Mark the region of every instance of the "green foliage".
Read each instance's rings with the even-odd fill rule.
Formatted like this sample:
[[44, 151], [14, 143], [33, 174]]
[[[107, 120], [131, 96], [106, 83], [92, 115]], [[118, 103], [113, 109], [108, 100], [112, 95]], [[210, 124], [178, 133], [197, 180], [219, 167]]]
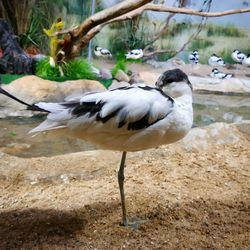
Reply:
[[60, 72], [58, 68], [58, 66], [54, 67], [51, 67], [50, 63], [49, 65], [49, 59], [47, 58], [38, 62], [37, 62], [36, 66], [36, 70], [35, 74], [40, 77], [43, 78], [48, 79], [56, 77], [60, 77]]
[[173, 51], [171, 52], [170, 50], [169, 52], [161, 53], [156, 55], [156, 60], [159, 61], [166, 61], [173, 57], [176, 53]]
[[125, 72], [126, 74], [128, 71], [126, 64], [126, 59], [124, 55], [124, 53], [120, 52], [119, 54], [118, 52], [116, 56], [117, 60], [115, 67], [111, 70], [111, 73], [114, 78], [115, 76], [119, 69], [120, 70], [121, 70]]
[[0, 74], [1, 80], [0, 84], [8, 84], [15, 80], [20, 78], [26, 75], [14, 74]]
[[41, 0], [37, 2], [37, 3], [32, 9], [32, 11], [30, 19], [30, 23], [27, 31], [24, 33], [20, 35], [19, 40], [21, 47], [26, 48], [32, 45], [36, 46], [37, 47], [44, 53], [48, 53], [49, 51], [48, 40], [44, 33], [43, 32], [43, 28], [45, 27], [49, 27], [50, 23], [50, 18], [48, 18], [48, 14], [49, 14], [48, 10], [45, 11], [46, 7], [46, 2], [45, 2]]
[[112, 85], [112, 81], [114, 80], [111, 79], [103, 79], [99, 80], [100, 84], [101, 82], [103, 86], [107, 89]]
[[11, 131], [10, 130], [9, 135], [15, 137], [17, 134], [17, 132], [15, 131]]
[[176, 22], [172, 22], [168, 27], [167, 32], [161, 36], [164, 38], [165, 37], [172, 36], [170, 37], [175, 37], [176, 35], [181, 34], [183, 31], [188, 30], [193, 28], [191, 27], [193, 27], [191, 23], [187, 22], [178, 23]]
[[115, 66], [111, 71], [112, 76], [115, 77], [116, 73], [120, 70], [123, 70], [126, 74], [128, 70], [127, 71], [126, 63], [125, 59], [121, 59], [119, 60], [118, 60]]
[[230, 49], [231, 50], [227, 49], [224, 49], [218, 53], [223, 59], [226, 63], [233, 64], [235, 64], [235, 61], [232, 59], [231, 54], [232, 54], [232, 50]]
[[62, 64], [62, 68], [65, 75], [64, 77], [60, 77], [60, 72], [58, 66], [55, 66], [54, 68], [50, 66], [48, 58], [37, 63], [36, 68], [36, 75], [42, 78], [51, 80], [60, 81], [70, 80], [85, 79], [90, 79], [94, 80], [96, 79], [96, 75], [92, 72], [91, 66], [85, 61], [80, 59], [74, 60], [67, 63]]
[[207, 36], [219, 36], [236, 37], [244, 37], [244, 33], [241, 31], [236, 27], [232, 25], [222, 26], [215, 25], [211, 24], [210, 24], [206, 26], [207, 30]]
[[93, 80], [97, 78], [95, 74], [93, 72], [91, 68], [91, 67], [87, 61], [81, 59], [77, 59], [68, 62], [64, 64], [63, 70], [66, 76], [73, 80], [80, 79], [89, 79]]
[[193, 50], [198, 49], [196, 50], [202, 49], [206, 49], [204, 48], [210, 47], [214, 45], [214, 42], [210, 41], [211, 40], [201, 39], [195, 39], [197, 40], [193, 40], [189, 46], [189, 48], [188, 46], [189, 50]]
[[114, 54], [116, 54], [118, 50], [119, 52], [124, 51], [126, 52], [133, 49], [141, 49], [145, 48], [146, 45], [150, 43], [152, 32], [150, 32], [149, 26], [150, 25], [145, 22], [139, 21], [135, 24], [135, 20], [130, 20], [132, 21], [119, 22], [119, 27], [114, 24], [112, 25], [112, 29], [115, 30], [109, 38], [109, 50]]

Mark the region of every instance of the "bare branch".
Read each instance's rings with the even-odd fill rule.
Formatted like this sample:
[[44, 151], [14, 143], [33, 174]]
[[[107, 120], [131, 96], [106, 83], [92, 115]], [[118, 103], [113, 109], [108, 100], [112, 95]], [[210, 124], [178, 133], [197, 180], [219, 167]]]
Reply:
[[[78, 50], [83, 47], [106, 25], [115, 22], [131, 19], [142, 14], [144, 11], [149, 10], [161, 12], [166, 12], [173, 13], [194, 15], [206, 17], [216, 17], [235, 14], [250, 12], [250, 8], [241, 9], [237, 10], [231, 10], [219, 12], [202, 12], [197, 10], [182, 8], [172, 7], [168, 7], [164, 5], [154, 4], [150, 4], [151, 0], [125, 0], [120, 3], [113, 6], [109, 8], [97, 13], [86, 20], [76, 29], [73, 29], [67, 32], [71, 35], [71, 41], [65, 51], [68, 58], [73, 52]], [[59, 35], [60, 33], [56, 34]]]
[[76, 37], [80, 37], [84, 35], [90, 30], [96, 26], [103, 23], [127, 13], [144, 5], [150, 2], [152, 0], [136, 0], [138, 1], [130, 0], [126, 0], [109, 8], [99, 12], [92, 16], [86, 20], [80, 25], [78, 30], [74, 36]]
[[208, 17], [218, 17], [228, 15], [236, 14], [240, 14], [250, 12], [250, 8], [247, 8], [235, 10], [231, 10], [219, 12], [201, 12], [197, 10], [189, 9], [186, 8], [168, 7], [164, 5], [148, 4], [145, 5], [139, 8], [121, 16], [111, 20], [106, 24], [110, 23], [132, 19], [133, 17], [141, 15], [144, 11], [149, 10], [159, 12], [166, 12], [171, 13], [186, 14], [199, 16]]

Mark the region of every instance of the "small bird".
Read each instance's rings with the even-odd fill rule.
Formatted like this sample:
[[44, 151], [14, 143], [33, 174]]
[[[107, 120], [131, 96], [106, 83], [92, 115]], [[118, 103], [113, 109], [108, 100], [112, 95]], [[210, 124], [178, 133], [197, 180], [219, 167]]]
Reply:
[[168, 70], [159, 77], [154, 87], [136, 84], [102, 92], [87, 93], [81, 96], [70, 97], [67, 101], [59, 103], [51, 103], [41, 102], [31, 105], [15, 97], [0, 87], [0, 93], [1, 93], [27, 106], [28, 110], [39, 111], [47, 113], [47, 119], [38, 126], [30, 131], [30, 133], [55, 130], [62, 133], [66, 133], [77, 138], [89, 141], [105, 149], [122, 151], [122, 157], [118, 174], [118, 180], [120, 192], [122, 209], [122, 223], [126, 226], [130, 224], [127, 218], [125, 202], [124, 185], [124, 173], [126, 154], [127, 152], [136, 151], [152, 148], [165, 144], [173, 143], [181, 139], [188, 133], [192, 126], [193, 120], [192, 95], [192, 86], [186, 74], [179, 69]]
[[143, 57], [143, 50], [141, 49], [135, 49], [130, 51], [125, 55], [126, 57], [126, 59], [139, 59]]
[[225, 63], [223, 59], [215, 54], [211, 54], [213, 55], [209, 58], [208, 63], [209, 65], [214, 67], [219, 66], [225, 66]]
[[189, 56], [189, 62], [192, 64], [198, 64], [199, 60], [199, 55], [197, 50], [194, 50]]
[[210, 75], [211, 77], [221, 79], [227, 79], [233, 77], [233, 74], [229, 73], [225, 73], [221, 72], [216, 68], [214, 68], [213, 70], [212, 68], [212, 73]]
[[97, 46], [95, 46], [94, 51], [95, 55], [98, 57], [112, 57], [112, 56], [111, 52], [107, 49]]
[[246, 56], [245, 57], [242, 62], [243, 65], [249, 67], [250, 67], [250, 54], [249, 54]]
[[236, 49], [236, 50], [233, 51], [231, 55], [232, 59], [236, 62], [238, 63], [242, 63], [244, 59], [246, 56], [245, 54], [240, 51]]

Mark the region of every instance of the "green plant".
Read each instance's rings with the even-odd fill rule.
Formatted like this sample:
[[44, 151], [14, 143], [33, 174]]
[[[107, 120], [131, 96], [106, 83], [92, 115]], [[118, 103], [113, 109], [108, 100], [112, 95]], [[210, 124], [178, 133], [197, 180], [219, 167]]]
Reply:
[[47, 53], [48, 51], [48, 40], [44, 34], [42, 30], [44, 26], [46, 26], [45, 27], [49, 25], [47, 16], [45, 16], [44, 12], [39, 8], [33, 7], [32, 10], [30, 21], [30, 23], [26, 32], [19, 35], [19, 40], [21, 47], [26, 48], [32, 45], [34, 45], [38, 48]]
[[161, 53], [156, 55], [156, 60], [159, 61], [166, 61], [173, 57], [175, 54], [175, 52], [173, 51], [167, 51], [169, 52]]
[[60, 72], [58, 66], [52, 67], [51, 66], [47, 57], [46, 59], [42, 60], [38, 62], [37, 62], [36, 66], [36, 70], [35, 74], [40, 77], [43, 78], [47, 79], [52, 77], [60, 77]]
[[177, 23], [178, 22], [174, 22], [170, 23], [168, 27], [167, 32], [166, 31], [163, 35], [162, 33], [162, 38], [174, 37], [179, 34], [186, 30], [189, 30], [193, 28], [193, 25], [191, 23], [187, 22]]
[[116, 65], [115, 66], [111, 71], [112, 76], [115, 77], [115, 76], [119, 70], [121, 70], [125, 72], [126, 74], [128, 71], [128, 70], [126, 66], [126, 62], [125, 58], [119, 58], [117, 61]]
[[49, 59], [45, 59], [37, 63], [36, 68], [36, 75], [42, 78], [52, 80], [61, 81], [70, 80], [85, 79], [89, 79], [93, 80], [97, 79], [96, 75], [93, 72], [90, 65], [89, 65], [87, 61], [79, 59], [73, 60], [66, 63], [63, 63], [61, 66], [65, 76], [61, 77], [60, 74], [59, 67], [56, 65], [55, 67], [51, 67], [49, 63]]
[[231, 56], [232, 52], [233, 51], [228, 49], [224, 49], [218, 53], [223, 59], [226, 63], [233, 64], [235, 64], [235, 62], [232, 58]]
[[188, 48], [189, 50], [193, 50], [197, 49], [197, 50], [201, 49], [205, 49], [206, 48], [214, 45], [214, 42], [210, 41], [211, 40], [201, 39], [195, 39], [197, 40], [193, 40], [189, 46]]
[[150, 44], [152, 33], [150, 30], [148, 21], [143, 21], [140, 19], [136, 20], [132, 20], [120, 23], [118, 24], [120, 24], [117, 28], [114, 24], [111, 29], [115, 30], [109, 38], [109, 50], [113, 53], [111, 54], [116, 54], [118, 50], [120, 52], [122, 51], [127, 52], [128, 50], [137, 49], [144, 49], [147, 44]]
[[210, 24], [206, 26], [207, 30], [207, 36], [219, 36], [236, 37], [243, 37], [245, 36], [243, 32], [238, 29], [238, 28], [233, 25], [222, 26], [211, 24]]
[[76, 59], [63, 64], [63, 70], [66, 76], [72, 79], [89, 79], [93, 80], [97, 79], [96, 75], [94, 74], [92, 69], [88, 62], [85, 60], [80, 59]]

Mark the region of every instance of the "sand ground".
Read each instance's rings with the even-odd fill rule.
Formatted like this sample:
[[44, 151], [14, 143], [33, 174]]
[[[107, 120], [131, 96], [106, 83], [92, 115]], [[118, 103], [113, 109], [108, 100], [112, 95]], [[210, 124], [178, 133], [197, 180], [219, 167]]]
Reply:
[[117, 152], [96, 150], [51, 157], [27, 158], [21, 158], [2, 153], [0, 155], [1, 180], [0, 185], [0, 249], [249, 249], [250, 240], [249, 193], [250, 141], [246, 135], [240, 133], [240, 140], [234, 143], [222, 145], [209, 145], [206, 150], [183, 150], [178, 144], [166, 146], [142, 152], [128, 154], [125, 185], [128, 214], [130, 219], [139, 218], [145, 221], [139, 226], [126, 228], [119, 225], [121, 218], [121, 213], [118, 184], [116, 175], [121, 154]]

